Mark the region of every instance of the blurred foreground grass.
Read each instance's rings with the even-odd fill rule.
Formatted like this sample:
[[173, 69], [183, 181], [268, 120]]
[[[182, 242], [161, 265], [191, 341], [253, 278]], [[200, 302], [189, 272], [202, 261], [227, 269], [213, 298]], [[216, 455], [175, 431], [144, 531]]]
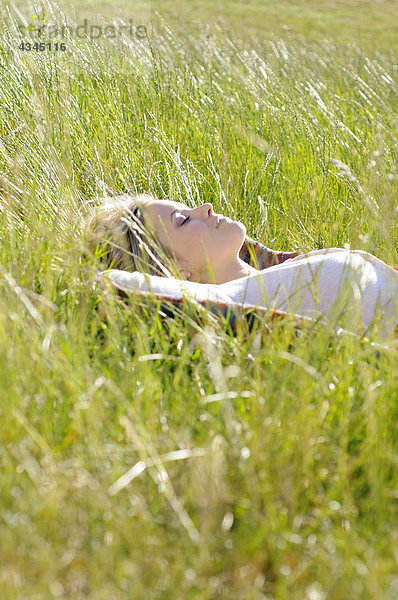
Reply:
[[[397, 264], [397, 48], [376, 51], [366, 38], [348, 43], [239, 36], [216, 25], [199, 32], [159, 19], [148, 40], [125, 37], [90, 42], [68, 36], [65, 52], [21, 52], [18, 30], [4, 11], [1, 31], [0, 220], [0, 297], [1, 467], [0, 574], [3, 598], [119, 598], [291, 600], [396, 599], [398, 594], [397, 357], [394, 341], [390, 352], [315, 325], [296, 333], [286, 320], [269, 330], [265, 322], [249, 333], [244, 323], [234, 338], [220, 320], [207, 314], [204, 327], [188, 316], [164, 317], [152, 305], [125, 304], [111, 292], [95, 288], [92, 269], [82, 259], [81, 220], [100, 195], [144, 190], [189, 204], [211, 201], [216, 209], [243, 220], [250, 235], [274, 247], [306, 250], [346, 244], [373, 252], [390, 264]], [[384, 31], [394, 28], [386, 10]], [[350, 8], [337, 5], [335, 19]], [[231, 14], [238, 14], [239, 3], [230, 4]]]

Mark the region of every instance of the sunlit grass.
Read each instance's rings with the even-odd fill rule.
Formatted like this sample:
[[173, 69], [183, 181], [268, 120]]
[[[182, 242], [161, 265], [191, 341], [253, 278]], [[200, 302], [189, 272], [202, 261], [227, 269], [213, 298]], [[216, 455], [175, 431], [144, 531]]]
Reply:
[[81, 222], [88, 209], [106, 194], [147, 191], [192, 205], [205, 201], [246, 223], [248, 234], [275, 248], [306, 250], [346, 244], [372, 252], [390, 264], [398, 264], [396, 220], [397, 176], [397, 52], [368, 53], [366, 44], [302, 44], [285, 38], [270, 43], [242, 35], [239, 39], [216, 27], [195, 36], [160, 19], [148, 39], [85, 40], [66, 38], [66, 52], [21, 52], [15, 24], [4, 14], [0, 43], [2, 59], [0, 95], [0, 295], [1, 467], [0, 575], [3, 598], [207, 598], [316, 600], [393, 599], [397, 596], [397, 362], [393, 339], [391, 351], [311, 323], [298, 332], [291, 321], [257, 324], [251, 332], [243, 322], [234, 337], [221, 318], [186, 307], [171, 319], [156, 306], [133, 299], [128, 303], [94, 283], [94, 270], [84, 257]]

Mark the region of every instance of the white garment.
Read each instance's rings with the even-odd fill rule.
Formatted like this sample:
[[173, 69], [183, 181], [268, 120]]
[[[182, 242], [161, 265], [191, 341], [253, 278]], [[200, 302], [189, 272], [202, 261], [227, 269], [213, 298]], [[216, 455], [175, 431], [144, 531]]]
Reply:
[[375, 319], [380, 337], [387, 338], [393, 333], [398, 321], [398, 273], [379, 259], [366, 252], [333, 248], [310, 252], [250, 275], [221, 284], [205, 284], [149, 275], [137, 272], [133, 273], [115, 270], [107, 271], [107, 275], [116, 286], [129, 293], [134, 290], [149, 291], [148, 283], [153, 292], [179, 299], [186, 293], [199, 301], [209, 300], [239, 306], [243, 304], [282, 310], [313, 318], [326, 318], [328, 322], [342, 325], [348, 329], [364, 333]]

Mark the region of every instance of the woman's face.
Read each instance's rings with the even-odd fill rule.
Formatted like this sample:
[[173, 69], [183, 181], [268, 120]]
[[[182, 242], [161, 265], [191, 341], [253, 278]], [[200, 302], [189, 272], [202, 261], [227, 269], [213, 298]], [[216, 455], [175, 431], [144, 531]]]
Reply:
[[[235, 259], [243, 243], [246, 232], [245, 226], [241, 223], [214, 213], [212, 205], [207, 203], [195, 208], [191, 208], [181, 203], [171, 201], [155, 200], [145, 205], [145, 219], [154, 230], [161, 244], [173, 251], [177, 260], [183, 269], [187, 270], [203, 281], [209, 280], [208, 275], [215, 272], [229, 262]], [[209, 263], [212, 268], [209, 272]]]

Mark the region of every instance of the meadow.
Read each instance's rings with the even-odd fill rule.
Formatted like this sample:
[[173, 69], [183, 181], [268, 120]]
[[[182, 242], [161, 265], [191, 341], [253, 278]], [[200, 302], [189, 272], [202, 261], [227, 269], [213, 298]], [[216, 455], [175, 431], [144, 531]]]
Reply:
[[376, 338], [360, 339], [315, 323], [296, 329], [290, 319], [269, 324], [265, 317], [251, 331], [243, 320], [234, 336], [223, 319], [187, 305], [172, 318], [157, 305], [132, 298], [129, 303], [94, 281], [95, 265], [84, 250], [83, 219], [100, 198], [124, 192], [148, 192], [193, 206], [209, 201], [216, 211], [241, 219], [249, 235], [275, 249], [304, 251], [336, 246], [367, 250], [392, 265], [398, 265], [397, 199], [398, 77], [396, 2], [232, 2], [152, 3], [147, 36], [125, 34], [88, 40], [66, 33], [63, 50], [21, 50], [21, 42], [35, 41], [35, 32], [17, 26], [79, 21], [96, 17], [129, 19], [135, 5], [127, 2], [37, 3], [5, 0], [1, 7], [0, 54], [0, 578], [2, 599], [11, 599], [314, 600], [398, 600], [398, 344], [393, 338], [386, 349]]

